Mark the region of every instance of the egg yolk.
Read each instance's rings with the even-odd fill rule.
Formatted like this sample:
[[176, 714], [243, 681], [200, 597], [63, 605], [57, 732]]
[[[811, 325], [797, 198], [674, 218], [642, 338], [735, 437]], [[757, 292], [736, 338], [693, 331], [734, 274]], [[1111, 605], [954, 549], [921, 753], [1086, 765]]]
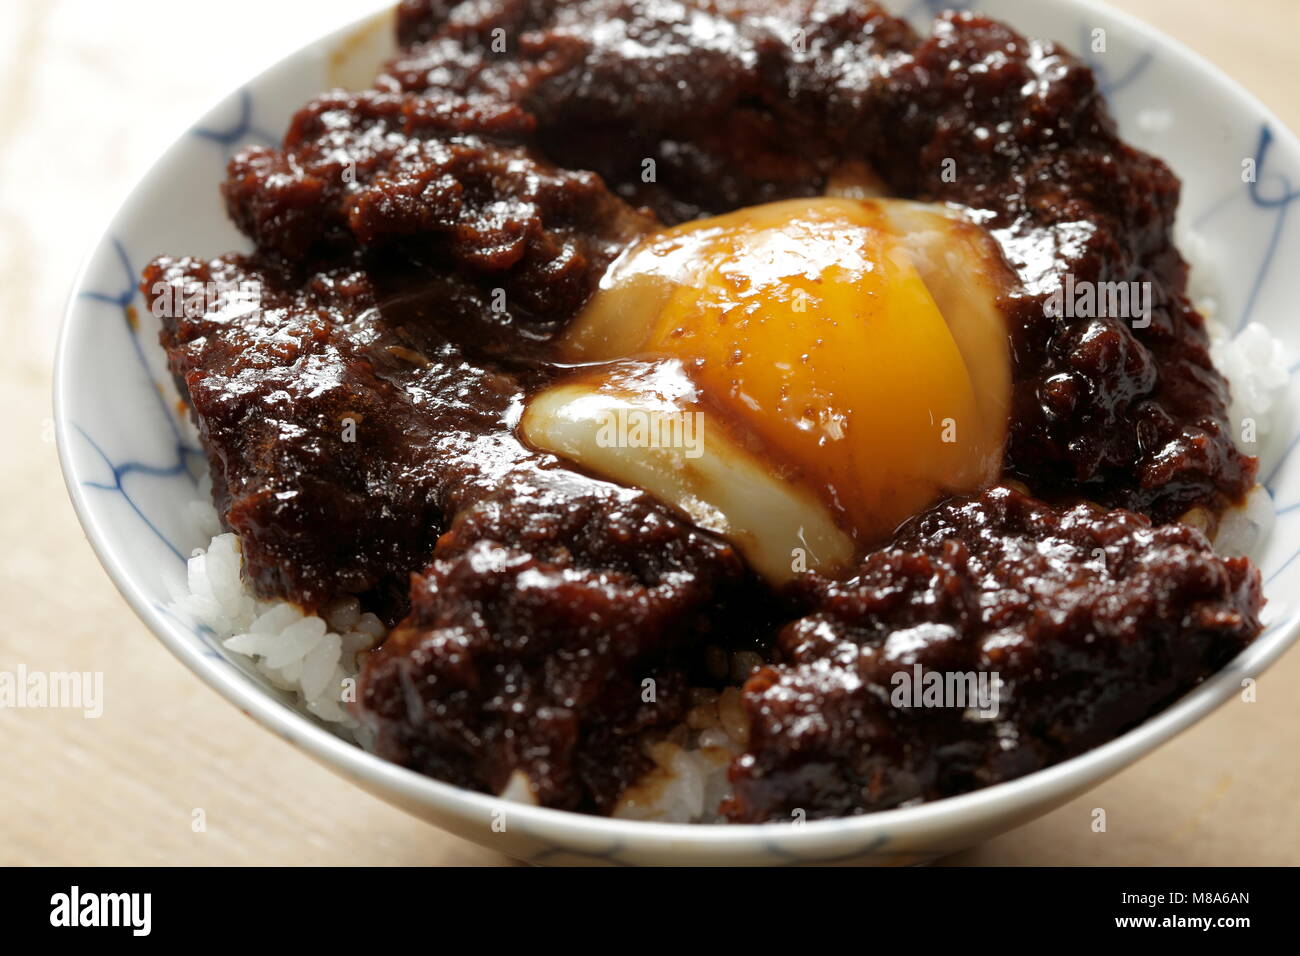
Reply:
[[[616, 480], [629, 480], [692, 513], [713, 509], [718, 533], [730, 534], [763, 573], [782, 578], [812, 528], [820, 543], [811, 556], [811, 566], [840, 564], [857, 550], [887, 541], [901, 523], [947, 494], [973, 491], [995, 480], [1000, 472], [1010, 390], [1007, 332], [997, 300], [1011, 281], [995, 244], [981, 229], [945, 208], [898, 201], [820, 197], [767, 204], [671, 228], [643, 239], [611, 266], [598, 291], [561, 342], [562, 361], [585, 367], [524, 416], [526, 437]], [[620, 441], [582, 442], [578, 422], [592, 424], [618, 406], [659, 412], [696, 413], [703, 425], [703, 446], [692, 459], [684, 443]], [[678, 385], [665, 391], [665, 376], [644, 373], [657, 365], [672, 369]], [[762, 526], [783, 507], [788, 515], [775, 534]], [[745, 495], [721, 486], [744, 476]], [[585, 412], [572, 404], [586, 394]]]

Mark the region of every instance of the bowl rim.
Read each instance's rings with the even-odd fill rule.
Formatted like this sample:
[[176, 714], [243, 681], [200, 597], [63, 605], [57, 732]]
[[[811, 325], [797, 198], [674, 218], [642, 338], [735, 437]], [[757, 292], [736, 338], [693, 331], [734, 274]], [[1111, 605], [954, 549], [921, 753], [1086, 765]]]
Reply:
[[[861, 838], [883, 833], [901, 835], [971, 820], [986, 820], [1017, 806], [1032, 805], [1045, 813], [1053, 796], [1071, 796], [1095, 786], [1204, 718], [1240, 689], [1242, 679], [1258, 677], [1300, 637], [1300, 612], [1265, 628], [1250, 646], [1206, 680], [1144, 722], [1100, 746], [1046, 768], [981, 789], [912, 806], [794, 824], [779, 822], [748, 824], [671, 823], [608, 817], [505, 801], [500, 796], [469, 790], [397, 765], [343, 739], [279, 699], [238, 668], [205, 656], [190, 632], [155, 606], [125, 574], [117, 553], [122, 550], [90, 504], [70, 446], [70, 427], [65, 410], [76, 384], [67, 366], [80, 294], [94, 256], [111, 239], [117, 218], [146, 190], [157, 171], [172, 160], [186, 134], [182, 130], [147, 167], [116, 206], [77, 269], [63, 317], [54, 358], [52, 391], [57, 450], [64, 483], [87, 539], [104, 570], [130, 607], [168, 650], [207, 685], [254, 720], [332, 770], [363, 786], [370, 785], [466, 818], [487, 818], [505, 804], [514, 819], [531, 825], [535, 834], [689, 845], [691, 851], [735, 848], [784, 834], [783, 845], [838, 843], [841, 838]], [[1077, 11], [1102, 13], [1184, 68], [1201, 73], [1272, 130], [1295, 153], [1300, 155], [1300, 139], [1268, 108], [1221, 68], [1133, 15], [1098, 0], [1054, 0]], [[243, 81], [241, 87], [252, 85], [310, 51], [338, 41], [391, 10], [388, 3], [303, 44]], [[227, 91], [199, 116], [198, 124], [233, 95]]]

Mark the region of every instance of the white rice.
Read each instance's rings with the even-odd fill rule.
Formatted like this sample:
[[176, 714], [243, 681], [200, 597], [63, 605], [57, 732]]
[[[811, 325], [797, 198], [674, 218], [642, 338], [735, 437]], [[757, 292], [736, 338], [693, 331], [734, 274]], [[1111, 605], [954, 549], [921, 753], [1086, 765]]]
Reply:
[[[1229, 380], [1232, 399], [1229, 412], [1235, 438], [1247, 453], [1265, 457], [1264, 441], [1281, 422], [1293, 358], [1284, 344], [1263, 325], [1251, 322], [1233, 336], [1222, 322], [1219, 304], [1219, 257], [1210, 242], [1200, 233], [1180, 231], [1178, 244], [1189, 264], [1188, 296], [1205, 319], [1215, 366]], [[1242, 441], [1248, 422], [1252, 424], [1258, 440], [1250, 444]]]
[[209, 629], [222, 647], [250, 663], [277, 688], [291, 695], [302, 708], [346, 737], [364, 743], [365, 733], [345, 706], [355, 698], [355, 682], [361, 655], [382, 641], [387, 629], [373, 613], [362, 613], [356, 597], [337, 600], [319, 616], [306, 613], [287, 601], [266, 601], [255, 598], [241, 574], [242, 558], [238, 537], [230, 532], [215, 535], [206, 549], [197, 549], [188, 561], [186, 577], [167, 581], [173, 600], [169, 610], [196, 625]]
[[612, 814], [617, 817], [678, 823], [693, 822], [724, 822], [719, 811], [720, 803], [731, 795], [727, 770], [733, 759], [744, 750], [749, 734], [738, 687], [729, 687], [720, 692], [704, 689], [694, 691], [694, 700], [685, 722], [661, 740], [647, 741], [646, 750], [655, 767], [627, 790]]
[[[1267, 469], [1269, 460], [1267, 440], [1285, 407], [1285, 394], [1289, 381], [1290, 358], [1286, 347], [1262, 325], [1252, 322], [1233, 337], [1213, 316], [1215, 302], [1208, 300], [1198, 305], [1206, 316], [1211, 343], [1211, 355], [1216, 367], [1230, 381], [1231, 397], [1228, 419], [1238, 445], [1245, 453], [1260, 457], [1262, 468]], [[1247, 495], [1242, 505], [1225, 510], [1212, 538], [1215, 548], [1226, 556], [1258, 556], [1275, 520], [1275, 508], [1268, 491], [1258, 484]], [[1254, 441], [1243, 440], [1253, 433]]]
[[1229, 416], [1240, 442], [1246, 423], [1253, 421], [1260, 443], [1272, 433], [1272, 427], [1280, 409], [1290, 377], [1289, 371], [1290, 359], [1286, 347], [1261, 324], [1251, 323], [1231, 338], [1218, 322], [1210, 321], [1209, 326], [1212, 356], [1216, 366], [1231, 384], [1232, 399]]
[[[1292, 357], [1283, 342], [1260, 323], [1250, 323], [1233, 336], [1219, 318], [1219, 257], [1210, 242], [1201, 234], [1185, 230], [1179, 234], [1178, 244], [1189, 264], [1188, 295], [1205, 319], [1213, 363], [1229, 382], [1232, 397], [1227, 417], [1241, 451], [1260, 458], [1262, 474], [1269, 470], [1277, 453], [1275, 438], [1284, 428]], [[1241, 507], [1231, 508], [1222, 515], [1212, 543], [1223, 555], [1258, 557], [1275, 521], [1275, 508], [1267, 490], [1258, 485], [1249, 492]]]
[[[346, 708], [355, 697], [355, 680], [363, 654], [383, 641], [387, 631], [375, 614], [362, 613], [356, 598], [342, 599], [318, 615], [308, 615], [292, 603], [255, 599], [241, 575], [242, 556], [237, 535], [221, 532], [216, 513], [206, 500], [191, 504], [194, 525], [212, 537], [208, 548], [196, 550], [188, 562], [186, 576], [169, 582], [172, 612], [210, 630], [225, 649], [245, 661], [304, 710], [347, 739], [368, 747], [369, 735]], [[721, 822], [719, 804], [730, 794], [726, 771], [733, 758], [744, 750], [748, 733], [737, 688], [722, 691], [697, 690], [686, 722], [665, 736], [647, 740], [644, 747], [655, 766], [624, 794], [613, 815], [625, 818], [671, 822]], [[1196, 260], [1208, 261], [1194, 236], [1181, 241], [1193, 264], [1193, 299], [1209, 322], [1214, 362], [1230, 381], [1233, 395], [1230, 417], [1239, 440], [1248, 418], [1262, 440], [1282, 408], [1290, 361], [1285, 347], [1262, 326], [1253, 323], [1231, 338], [1215, 320], [1216, 302], [1201, 283], [1209, 273]], [[1273, 523], [1274, 507], [1266, 490], [1256, 486], [1243, 505], [1222, 515], [1213, 544], [1224, 555], [1257, 555]], [[758, 664], [757, 655], [740, 653], [725, 657], [720, 668], [738, 683]], [[536, 802], [524, 774], [516, 773], [499, 796], [524, 803]], [[1183, 519], [1194, 525], [1201, 519], [1193, 512]]]

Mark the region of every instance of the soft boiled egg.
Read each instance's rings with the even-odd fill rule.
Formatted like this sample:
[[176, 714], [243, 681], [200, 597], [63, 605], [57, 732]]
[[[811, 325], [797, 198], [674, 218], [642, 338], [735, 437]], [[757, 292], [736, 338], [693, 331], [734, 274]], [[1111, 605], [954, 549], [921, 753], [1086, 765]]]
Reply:
[[999, 476], [1010, 400], [1009, 336], [999, 302], [1013, 280], [988, 233], [950, 208], [897, 200], [818, 197], [771, 203], [677, 226], [645, 237], [611, 265], [598, 290], [560, 342], [560, 362], [574, 367], [571, 373], [531, 398], [520, 423], [527, 441], [610, 480], [642, 488], [734, 543], [760, 573], [777, 584], [808, 568], [833, 573], [857, 552], [886, 542], [903, 521], [949, 494], [974, 492]]

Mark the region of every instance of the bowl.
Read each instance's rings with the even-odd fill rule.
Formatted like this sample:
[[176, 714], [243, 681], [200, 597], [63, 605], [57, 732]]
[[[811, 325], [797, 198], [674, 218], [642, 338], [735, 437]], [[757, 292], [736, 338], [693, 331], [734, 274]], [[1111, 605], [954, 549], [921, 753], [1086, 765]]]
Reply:
[[[537, 863], [684, 864], [916, 863], [969, 847], [1053, 809], [1101, 782], [1206, 716], [1274, 662], [1300, 636], [1300, 456], [1291, 455], [1300, 438], [1290, 420], [1276, 423], [1263, 452], [1262, 478], [1278, 509], [1278, 522], [1257, 556], [1268, 598], [1262, 635], [1230, 664], [1162, 712], [1102, 747], [1020, 779], [928, 804], [844, 819], [792, 824], [713, 826], [624, 821], [514, 804], [434, 780], [379, 759], [328, 731], [212, 638], [169, 613], [164, 570], [180, 568], [193, 549], [208, 544], [191, 517], [203, 459], [184, 426], [152, 318], [136, 291], [140, 268], [158, 252], [213, 255], [249, 245], [226, 218], [217, 190], [229, 155], [246, 142], [275, 142], [294, 111], [313, 95], [332, 86], [363, 88], [392, 49], [392, 12], [387, 10], [316, 40], [234, 91], [201, 118], [164, 153], [127, 197], [87, 259], [72, 291], [56, 359], [54, 395], [58, 447], [67, 487], [88, 538], [111, 578], [146, 625], [202, 680], [258, 722], [358, 786], [451, 832], [520, 859]], [[979, 9], [1032, 36], [1056, 39], [1092, 63], [1127, 141], [1164, 157], [1184, 182], [1180, 228], [1218, 268], [1210, 279], [1222, 323], [1233, 329], [1258, 321], [1300, 356], [1300, 327], [1288, 320], [1300, 298], [1300, 271], [1282, 265], [1300, 254], [1300, 225], [1286, 216], [1300, 194], [1300, 142], [1261, 104], [1209, 63], [1124, 14], [1087, 0], [982, 0]], [[970, 6], [960, 0], [923, 0], [900, 8], [922, 29], [937, 9]], [[1296, 407], [1295, 380], [1288, 384], [1286, 410]], [[1254, 183], [1240, 174], [1254, 162]]]

